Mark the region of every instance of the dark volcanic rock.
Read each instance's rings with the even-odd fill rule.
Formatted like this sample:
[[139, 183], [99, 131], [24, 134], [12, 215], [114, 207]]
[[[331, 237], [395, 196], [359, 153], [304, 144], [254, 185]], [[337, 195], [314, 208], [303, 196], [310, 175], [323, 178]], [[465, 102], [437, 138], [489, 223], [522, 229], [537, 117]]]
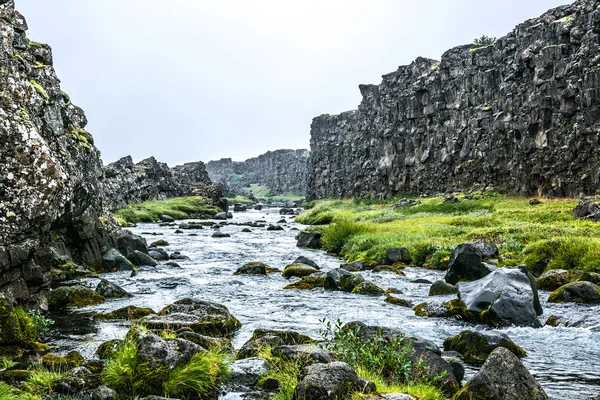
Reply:
[[118, 285], [111, 282], [105, 279], [101, 279], [100, 283], [97, 286], [95, 290], [98, 294], [106, 298], [122, 298], [131, 297], [133, 296]]
[[411, 263], [411, 258], [409, 252], [407, 248], [401, 247], [403, 248], [392, 248], [387, 250], [386, 255], [382, 258], [381, 263], [388, 265], [392, 265], [396, 263]]
[[324, 283], [324, 288], [327, 290], [338, 290], [347, 292], [351, 292], [356, 286], [363, 282], [364, 282], [364, 278], [359, 274], [354, 274], [345, 270], [341, 268], [337, 268], [331, 270], [327, 272]]
[[261, 262], [251, 262], [245, 264], [241, 266], [235, 271], [233, 275], [267, 275], [267, 271], [270, 267], [266, 264]]
[[357, 392], [370, 393], [376, 390], [375, 384], [360, 377], [356, 373], [353, 367], [343, 362], [335, 362], [327, 364], [315, 364], [307, 367], [304, 372], [304, 376], [296, 386], [292, 400], [334, 400], [351, 398], [353, 392]]
[[594, 144], [599, 142], [596, 113], [600, 104], [597, 88], [599, 42], [597, 38], [597, 1], [583, 0], [549, 10], [540, 17], [527, 20], [489, 46], [476, 48], [466, 44], [444, 52], [440, 61], [420, 58], [384, 76], [380, 85], [359, 85], [363, 100], [357, 110], [334, 115], [322, 115], [313, 120], [311, 127], [308, 198], [357, 197], [390, 198], [405, 193], [435, 193], [493, 186], [522, 194], [577, 197], [581, 194], [594, 194], [600, 186], [598, 167], [600, 156]]
[[308, 258], [304, 256], [300, 256], [296, 258], [292, 264], [303, 264], [308, 265], [318, 270], [320, 270], [320, 268], [315, 262]]
[[298, 233], [297, 247], [306, 247], [316, 249], [320, 249], [321, 245], [321, 239], [322, 235], [320, 231], [304, 232], [305, 231]]
[[447, 283], [455, 285], [460, 281], [472, 281], [480, 279], [489, 274], [489, 273], [496, 268], [482, 262], [483, 255], [479, 248], [472, 244], [468, 243], [459, 245], [452, 252], [448, 265], [448, 270], [445, 277]]
[[444, 341], [444, 350], [449, 351], [455, 351], [463, 355], [465, 362], [477, 365], [483, 364], [491, 352], [498, 347], [503, 347], [508, 349], [519, 358], [526, 356], [526, 352], [512, 341], [506, 334], [500, 332], [486, 331], [462, 331], [459, 335], [448, 338]]
[[600, 304], [600, 287], [597, 285], [590, 282], [580, 281], [582, 282], [572, 282], [560, 287], [551, 293], [548, 299], [548, 302], [553, 303], [559, 303], [572, 302], [577, 303]]
[[584, 219], [588, 219], [596, 222], [600, 221], [600, 203], [585, 202], [581, 201], [572, 211], [572, 215], [577, 218]]

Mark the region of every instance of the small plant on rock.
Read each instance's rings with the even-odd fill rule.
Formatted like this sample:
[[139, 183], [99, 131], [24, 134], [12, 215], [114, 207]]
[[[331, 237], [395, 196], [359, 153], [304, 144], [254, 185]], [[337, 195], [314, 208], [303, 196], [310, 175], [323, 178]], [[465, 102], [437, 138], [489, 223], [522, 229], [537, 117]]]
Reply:
[[485, 35], [483, 35], [479, 38], [477, 38], [473, 41], [472, 48], [477, 48], [486, 47], [492, 45], [496, 40], [496, 38]]

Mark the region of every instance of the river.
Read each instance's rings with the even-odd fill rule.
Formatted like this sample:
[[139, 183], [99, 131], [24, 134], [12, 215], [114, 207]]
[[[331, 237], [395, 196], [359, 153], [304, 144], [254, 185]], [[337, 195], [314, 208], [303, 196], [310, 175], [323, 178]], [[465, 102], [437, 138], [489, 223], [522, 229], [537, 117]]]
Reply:
[[[266, 276], [233, 276], [234, 271], [246, 262], [260, 261], [281, 270], [301, 255], [311, 258], [325, 271], [339, 266], [342, 261], [321, 251], [296, 248], [295, 234], [304, 227], [290, 220], [283, 231], [268, 231], [264, 228], [251, 228], [252, 233], [242, 233], [243, 226], [227, 225], [220, 230], [232, 236], [228, 238], [212, 238], [213, 229], [187, 230], [182, 234], [174, 234], [176, 227], [162, 227], [157, 224], [141, 224], [130, 230], [145, 237], [149, 243], [161, 239], [169, 241], [168, 252], [178, 251], [191, 258], [186, 261], [178, 261], [182, 268], [166, 267], [144, 268], [133, 278], [129, 272], [108, 273], [102, 277], [121, 286], [135, 296], [127, 299], [108, 300], [105, 304], [52, 316], [56, 321], [57, 332], [50, 342], [58, 353], [75, 350], [90, 358], [99, 344], [107, 340], [123, 337], [128, 328], [126, 323], [106, 322], [97, 323], [92, 320], [93, 313], [110, 311], [128, 305], [152, 308], [157, 311], [176, 300], [186, 297], [194, 297], [223, 304], [244, 324], [232, 342], [237, 349], [250, 337], [255, 328], [290, 329], [318, 338], [322, 319], [347, 322], [357, 320], [370, 324], [399, 328], [410, 334], [428, 338], [442, 347], [443, 340], [466, 329], [486, 329], [457, 320], [418, 318], [411, 309], [385, 303], [382, 298], [316, 289], [308, 291], [282, 289], [290, 282], [277, 273]], [[510, 328], [501, 330], [528, 352], [523, 362], [552, 399], [584, 400], [600, 394], [600, 306], [546, 304], [549, 292], [540, 292], [545, 314], [539, 318], [542, 322], [551, 315], [563, 316], [578, 327]], [[397, 287], [403, 294], [398, 296], [417, 304], [424, 301], [444, 301], [452, 297], [427, 297], [429, 285], [411, 282], [418, 278], [434, 281], [443, 278], [444, 272], [409, 267], [404, 278], [389, 272], [375, 273], [365, 272], [362, 276], [383, 288]], [[281, 219], [277, 209], [235, 213], [232, 222], [239, 223], [261, 220], [274, 223]], [[84, 279], [83, 283], [94, 288], [99, 279]], [[467, 379], [475, 370], [467, 368]]]

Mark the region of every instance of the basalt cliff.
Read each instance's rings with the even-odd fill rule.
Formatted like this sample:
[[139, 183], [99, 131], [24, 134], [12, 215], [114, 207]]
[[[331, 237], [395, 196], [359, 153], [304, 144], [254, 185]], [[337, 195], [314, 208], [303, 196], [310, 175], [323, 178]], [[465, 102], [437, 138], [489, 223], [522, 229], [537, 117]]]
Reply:
[[153, 156], [134, 165], [131, 157], [127, 156], [105, 167], [103, 181], [104, 201], [108, 210], [114, 210], [122, 208], [129, 204], [150, 200], [159, 200], [176, 197], [199, 195], [211, 200], [215, 204], [221, 205], [223, 194], [219, 185], [213, 185], [207, 173], [205, 164], [201, 162], [191, 162], [170, 169], [165, 163], [158, 162]]
[[310, 153], [306, 150], [277, 150], [268, 152], [257, 157], [241, 162], [236, 162], [228, 158], [208, 162], [206, 166], [209, 175], [212, 181], [223, 183], [229, 190], [238, 191], [251, 185], [265, 186], [274, 194], [306, 194], [307, 182], [307, 164]]
[[456, 47], [443, 54], [440, 61], [420, 58], [412, 63], [384, 76], [381, 85], [361, 85], [362, 101], [357, 110], [335, 115], [323, 115], [314, 119], [311, 128], [311, 152], [309, 165], [308, 194], [310, 198], [357, 196], [387, 198], [407, 193], [434, 193], [495, 187], [509, 192], [531, 195], [570, 196], [593, 194], [600, 189], [600, 154], [598, 147], [600, 128], [600, 10], [598, 0], [583, 0], [548, 11], [540, 17], [526, 21], [488, 47], [474, 48], [470, 45]]
[[47, 45], [29, 41], [26, 36], [27, 22], [14, 8], [14, 0], [0, 0], [0, 292], [14, 300], [32, 306], [46, 308], [50, 282], [50, 268], [56, 264], [72, 261], [93, 265], [113, 243], [115, 234], [119, 229], [112, 217], [105, 214], [101, 196], [102, 163], [92, 137], [85, 129], [87, 121], [82, 109], [71, 103], [68, 95], [62, 91], [54, 69], [51, 48]]

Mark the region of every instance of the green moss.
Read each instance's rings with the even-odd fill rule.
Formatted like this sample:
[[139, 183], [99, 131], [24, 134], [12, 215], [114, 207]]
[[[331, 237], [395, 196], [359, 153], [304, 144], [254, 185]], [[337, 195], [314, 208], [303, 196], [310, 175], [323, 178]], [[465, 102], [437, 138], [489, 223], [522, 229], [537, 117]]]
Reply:
[[48, 371], [59, 372], [66, 372], [81, 365], [84, 362], [84, 358], [77, 351], [73, 351], [63, 356], [56, 354], [49, 353], [43, 356], [41, 362], [42, 366]]
[[81, 286], [74, 286], [70, 287], [60, 287], [51, 291], [50, 308], [57, 309], [79, 307], [86, 307], [103, 303], [106, 301], [104, 297], [89, 288]]
[[47, 101], [49, 101], [50, 98], [48, 94], [42, 85], [33, 79], [31, 79], [30, 82], [31, 84], [38, 93], [41, 96]]
[[142, 308], [134, 306], [127, 306], [111, 312], [107, 313], [103, 313], [95, 314], [93, 318], [96, 320], [136, 320], [143, 317], [147, 315], [156, 314], [156, 312], [149, 308]]
[[12, 307], [8, 301], [0, 301], [0, 345], [14, 345], [26, 348], [34, 348], [38, 347], [38, 338], [39, 332], [34, 320], [31, 316], [22, 306]]
[[28, 39], [28, 42], [29, 46], [39, 48], [45, 47], [42, 44], [34, 41], [32, 41]]
[[114, 212], [114, 216], [129, 223], [148, 222], [154, 222], [158, 220], [160, 215], [166, 214], [172, 216], [177, 219], [200, 218], [211, 218], [221, 211], [220, 209], [210, 203], [202, 197], [198, 196], [175, 198], [166, 200], [148, 201], [136, 204], [132, 204], [123, 209]]
[[315, 288], [324, 286], [325, 278], [325, 274], [312, 274], [304, 277], [299, 281], [289, 285], [285, 286], [284, 289], [293, 289], [310, 290]]
[[70, 97], [66, 92], [62, 91], [60, 92], [64, 100], [66, 106], [68, 106], [72, 104]]
[[371, 282], [365, 281], [356, 286], [351, 293], [355, 294], [359, 294], [377, 296], [385, 294], [385, 290]]
[[502, 338], [497, 346], [491, 346], [485, 337], [477, 332], [465, 331], [456, 336], [448, 338], [444, 342], [444, 349], [447, 351], [455, 351], [463, 355], [465, 362], [471, 364], [479, 365], [483, 364], [489, 355], [498, 346], [505, 347], [518, 357], [521, 358], [526, 356], [526, 352], [512, 341], [508, 338]]
[[415, 306], [410, 302], [404, 299], [389, 295], [387, 295], [385, 299], [385, 302], [395, 305], [411, 308]]

